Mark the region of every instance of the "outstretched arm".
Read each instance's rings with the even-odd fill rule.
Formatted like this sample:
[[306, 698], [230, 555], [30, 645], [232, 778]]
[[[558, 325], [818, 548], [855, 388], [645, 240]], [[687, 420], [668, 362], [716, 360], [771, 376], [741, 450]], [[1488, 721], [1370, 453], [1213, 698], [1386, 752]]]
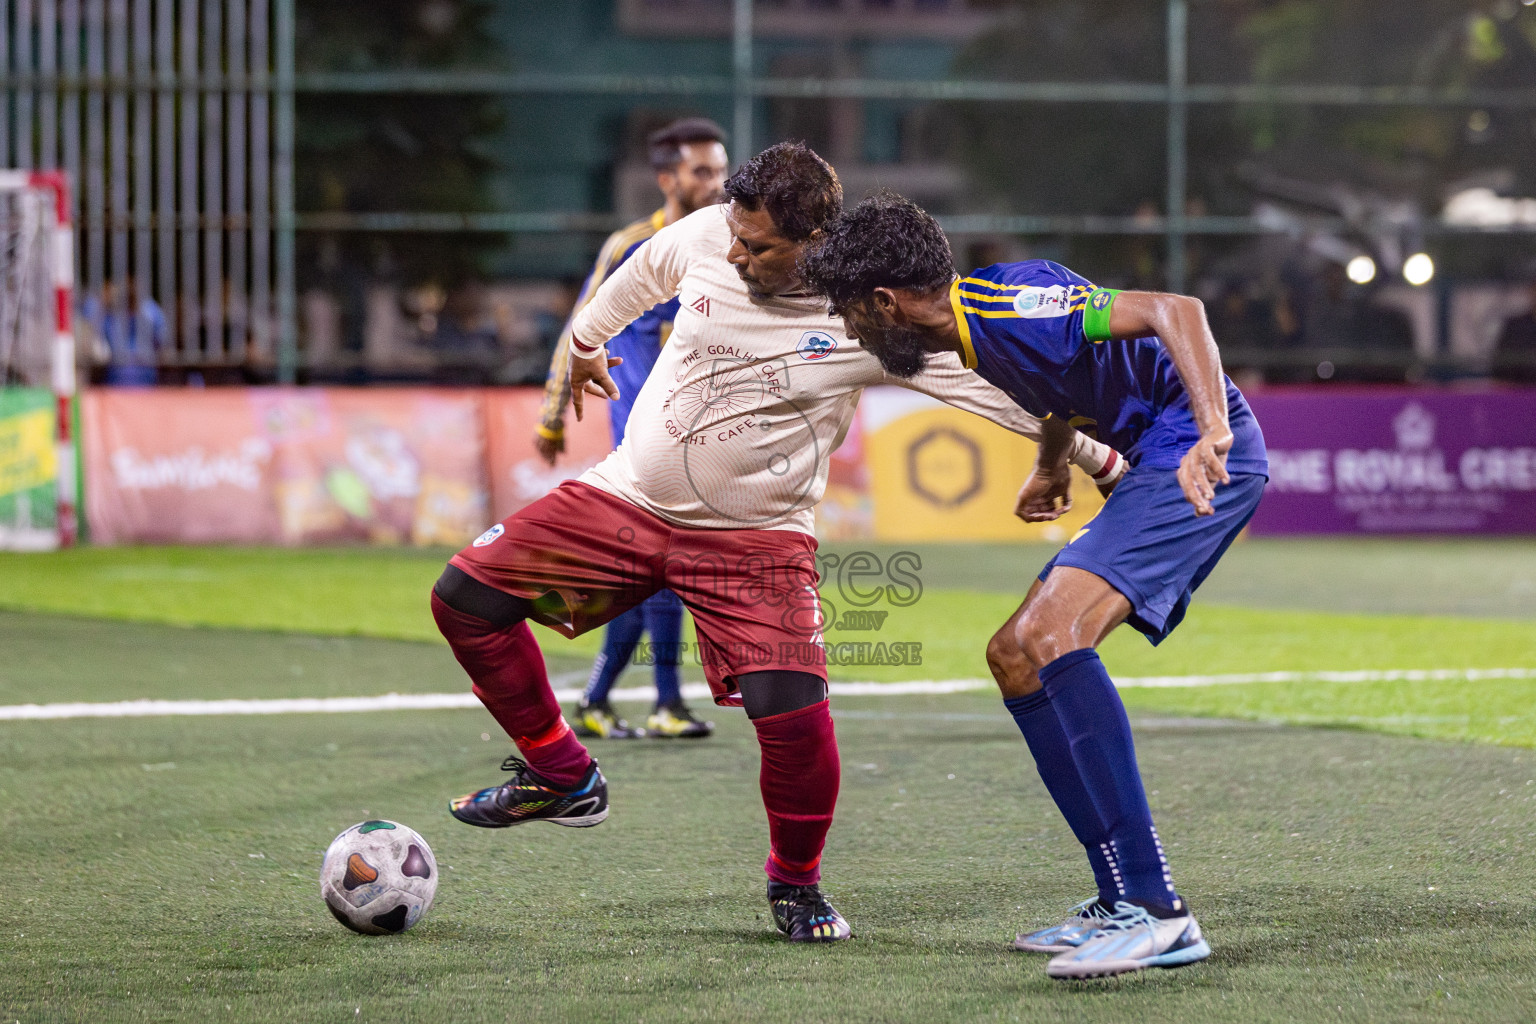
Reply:
[[1198, 298], [1162, 293], [1124, 292], [1115, 296], [1109, 319], [1109, 333], [1114, 340], [1157, 336], [1170, 356], [1189, 397], [1191, 409], [1202, 436], [1184, 457], [1178, 471], [1178, 479], [1197, 516], [1212, 515], [1215, 486], [1231, 482], [1224, 463], [1234, 440], [1228, 422], [1225, 382], [1218, 349], [1207, 322], [1203, 304]]
[[[883, 381], [921, 392], [994, 422], [1013, 432], [1041, 443], [1043, 436], [1042, 420], [1022, 408], [1003, 392], [972, 371], [964, 368], [953, 353], [934, 353], [928, 357], [923, 371], [908, 379], [885, 374]], [[1107, 494], [1125, 471], [1125, 461], [1115, 450], [1067, 426], [1067, 435], [1063, 435], [1067, 463], [1078, 466]]]

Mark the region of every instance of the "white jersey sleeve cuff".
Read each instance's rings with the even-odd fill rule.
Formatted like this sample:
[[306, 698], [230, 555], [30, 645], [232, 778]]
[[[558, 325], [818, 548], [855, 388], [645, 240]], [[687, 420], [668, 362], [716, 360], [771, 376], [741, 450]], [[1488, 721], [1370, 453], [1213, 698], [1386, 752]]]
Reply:
[[1126, 460], [1114, 449], [1079, 433], [1070, 461], [1087, 474], [1100, 486], [1111, 484], [1119, 480], [1124, 474], [1128, 467]]
[[581, 358], [593, 358], [604, 350], [604, 343], [600, 343], [594, 346], [583, 342], [573, 331], [571, 335], [570, 349], [573, 354]]

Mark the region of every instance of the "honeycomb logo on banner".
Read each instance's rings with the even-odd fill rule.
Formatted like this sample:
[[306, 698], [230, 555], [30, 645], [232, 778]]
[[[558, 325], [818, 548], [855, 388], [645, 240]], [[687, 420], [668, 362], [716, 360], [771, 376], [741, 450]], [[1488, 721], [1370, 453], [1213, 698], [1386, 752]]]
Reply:
[[962, 506], [976, 496], [984, 488], [986, 476], [982, 448], [966, 434], [952, 427], [944, 426], [928, 430], [907, 447], [908, 487], [916, 496], [939, 508], [952, 508]]
[[1011, 541], [1065, 541], [1103, 505], [1092, 481], [1074, 471], [1073, 510], [1054, 524], [1025, 524], [1013, 515], [1018, 490], [1033, 466], [1037, 446], [1001, 427], [917, 393], [897, 388], [866, 389], [860, 408], [862, 438], [874, 513], [874, 534], [877, 539], [903, 542], [940, 540]]

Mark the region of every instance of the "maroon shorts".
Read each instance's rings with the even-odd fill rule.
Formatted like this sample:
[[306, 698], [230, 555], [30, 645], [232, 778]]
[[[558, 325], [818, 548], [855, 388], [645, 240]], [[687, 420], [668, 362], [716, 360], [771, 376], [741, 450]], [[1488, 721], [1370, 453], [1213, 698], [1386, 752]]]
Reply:
[[735, 676], [755, 671], [792, 669], [825, 678], [825, 659], [815, 563], [816, 539], [797, 531], [707, 529], [676, 527], [631, 503], [590, 486], [570, 480], [491, 529], [451, 559], [451, 564], [483, 583], [534, 603], [533, 619], [570, 638], [600, 626], [664, 588], [676, 593], [693, 615], [699, 642], [699, 655], [716, 704], [740, 704]]

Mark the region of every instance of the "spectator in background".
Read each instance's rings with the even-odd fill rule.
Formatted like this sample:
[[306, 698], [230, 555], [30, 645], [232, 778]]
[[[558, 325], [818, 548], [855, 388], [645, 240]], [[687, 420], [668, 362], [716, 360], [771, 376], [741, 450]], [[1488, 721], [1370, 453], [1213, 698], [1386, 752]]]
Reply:
[[1536, 384], [1536, 280], [1530, 286], [1531, 307], [1524, 313], [1506, 320], [1495, 345], [1492, 372], [1495, 379], [1513, 383]]
[[89, 325], [106, 349], [107, 363], [104, 382], [110, 386], [149, 387], [158, 383], [159, 352], [169, 341], [167, 321], [163, 311], [153, 299], [140, 295], [136, 279], [130, 276], [126, 281], [125, 301], [119, 301], [114, 282], [105, 281], [98, 295], [85, 297], [81, 304], [80, 317]]
[[1414, 354], [1413, 326], [1402, 311], [1381, 306], [1373, 302], [1369, 293], [1350, 283], [1343, 266], [1330, 260], [1323, 267], [1306, 296], [1301, 322], [1303, 343], [1307, 348], [1359, 354], [1336, 368], [1330, 380], [1356, 382], [1404, 382]]
[[1229, 375], [1242, 386], [1288, 380], [1295, 375], [1291, 367], [1268, 367], [1262, 354], [1286, 346], [1278, 325], [1276, 306], [1262, 290], [1263, 283], [1259, 279], [1230, 275], [1206, 280], [1195, 292], [1206, 304], [1208, 318], [1213, 334], [1222, 348]]
[[479, 281], [469, 280], [448, 288], [442, 295], [440, 308], [432, 319], [432, 330], [422, 338], [437, 359], [436, 384], [483, 384], [490, 380], [496, 368], [503, 360], [501, 327], [487, 301], [486, 290]]
[[[519, 365], [515, 380], [506, 368], [497, 378], [500, 383], [512, 384], [545, 383], [548, 368], [561, 341], [565, 326], [573, 314], [580, 297], [584, 279], [573, 275], [568, 275], [560, 279], [551, 304], [535, 312], [532, 325], [537, 339], [540, 358], [536, 366], [527, 367], [527, 372]], [[541, 456], [553, 465], [554, 455], [558, 453], [558, 445], [548, 440], [540, 432], [537, 443]], [[560, 429], [563, 435], [563, 419]]]

